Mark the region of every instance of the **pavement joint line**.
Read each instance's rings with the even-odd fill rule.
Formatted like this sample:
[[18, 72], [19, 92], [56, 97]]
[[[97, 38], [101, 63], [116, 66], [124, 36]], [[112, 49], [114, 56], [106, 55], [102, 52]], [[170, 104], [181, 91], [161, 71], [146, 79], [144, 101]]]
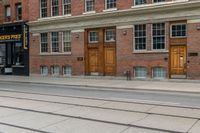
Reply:
[[122, 133], [128, 130], [130, 127], [128, 127], [126, 128], [119, 132]]
[[[11, 92], [19, 93], [28, 94], [42, 95], [45, 96], [52, 96], [73, 98], [87, 99], [92, 100], [97, 100], [106, 101], [113, 102], [128, 103], [138, 104], [151, 105], [159, 106], [168, 107], [184, 108], [189, 109], [198, 109], [199, 111], [200, 107], [196, 106], [190, 106], [176, 105], [160, 104], [157, 103], [157, 104], [154, 103], [134, 101], [127, 101], [112, 99], [99, 98], [89, 97], [76, 96], [70, 95], [62, 95], [48, 94], [40, 93], [30, 92], [20, 91], [4, 90], [0, 90], [0, 91]], [[0, 97], [6, 97], [1, 95], [0, 95]], [[29, 99], [32, 100], [37, 100], [35, 99]], [[14, 97], [12, 98], [16, 98], [18, 97]]]
[[[154, 115], [159, 115], [173, 117], [187, 118], [190, 119], [196, 119], [200, 120], [200, 118], [193, 117], [183, 116], [179, 115], [181, 116], [176, 115], [166, 114], [158, 113], [154, 113], [146, 111], [138, 111], [130, 110], [120, 109], [110, 108], [97, 106], [87, 105], [76, 104], [70, 103], [64, 102], [66, 103], [61, 102], [57, 102], [42, 100], [33, 99], [25, 98], [20, 98], [5, 96], [0, 96], [1, 97], [6, 97], [16, 99], [28, 100], [33, 101], [45, 102], [50, 103], [60, 104], [69, 105], [84, 107], [93, 108], [101, 109], [110, 110], [116, 111], [127, 112], [141, 113], [151, 115], [151, 114]], [[15, 108], [17, 107], [13, 107], [0, 105], [0, 107], [7, 108]], [[28, 110], [32, 110], [30, 109], [25, 109]]]
[[[192, 91], [176, 90], [169, 90], [155, 89], [151, 88], [153, 89], [138, 88], [134, 88], [122, 87], [124, 88], [120, 87], [113, 87], [105, 86], [85, 85], [79, 85], [69, 84], [55, 83], [43, 82], [27, 81], [12, 81], [13, 82], [18, 83], [22, 83], [27, 84], [25, 83], [36, 84], [42, 84], [40, 85], [44, 84], [47, 85], [45, 84], [52, 85], [56, 85], [69, 86], [84, 87], [93, 88], [90, 90], [95, 90], [95, 88], [98, 88], [102, 90], [107, 90], [111, 89], [116, 91], [119, 90], [127, 90], [132, 91], [136, 90], [145, 91], [150, 91], [154, 92], [155, 91], [170, 92], [185, 93], [198, 94], [196, 93], [200, 94], [200, 92], [198, 91], [194, 91], [190, 92]], [[11, 81], [3, 80], [0, 79], [0, 82], [11, 82]], [[199, 84], [198, 82], [197, 84]]]
[[199, 120], [197, 119], [195, 123], [194, 121], [194, 124], [188, 129], [187, 133], [189, 133], [190, 130], [197, 124]]
[[2, 122], [0, 122], [0, 125], [8, 126], [17, 128], [31, 131], [42, 133], [50, 133], [52, 132], [48, 132], [36, 129], [26, 127], [15, 125]]
[[[137, 125], [138, 124], [130, 124], [132, 123], [127, 124], [118, 122], [107, 121], [105, 120], [101, 120], [90, 118], [83, 117], [79, 116], [75, 116], [69, 115], [59, 114], [51, 112], [40, 111], [29, 109], [17, 108], [17, 107], [1, 106], [0, 104], [0, 107], [13, 109], [16, 110], [20, 110], [32, 112], [37, 113], [52, 115], [57, 116], [72, 118], [76, 119], [85, 120], [97, 122], [111, 124], [124, 126], [133, 127], [147, 129], [158, 131], [170, 132], [177, 133], [184, 133], [186, 132], [172, 131], [174, 130], [162, 129], [149, 127]], [[29, 130], [36, 131], [42, 133], [51, 133], [49, 132], [41, 131], [36, 129], [28, 128], [15, 125], [5, 123], [1, 123], [0, 121], [0, 124], [5, 125], [21, 128]]]

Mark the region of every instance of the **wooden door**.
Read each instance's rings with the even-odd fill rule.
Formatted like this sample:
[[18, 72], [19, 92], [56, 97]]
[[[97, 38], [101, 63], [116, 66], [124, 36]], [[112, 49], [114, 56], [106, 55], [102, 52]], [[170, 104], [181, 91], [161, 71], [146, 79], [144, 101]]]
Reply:
[[98, 71], [98, 49], [89, 49], [88, 53], [89, 61], [89, 70], [90, 74], [93, 73], [97, 73]]
[[185, 75], [186, 73], [186, 46], [172, 46], [171, 49], [171, 75]]
[[105, 75], [111, 75], [109, 76], [115, 75], [116, 61], [115, 62], [116, 58], [116, 55], [115, 48], [104, 48], [104, 61], [105, 65], [104, 70], [105, 68]]

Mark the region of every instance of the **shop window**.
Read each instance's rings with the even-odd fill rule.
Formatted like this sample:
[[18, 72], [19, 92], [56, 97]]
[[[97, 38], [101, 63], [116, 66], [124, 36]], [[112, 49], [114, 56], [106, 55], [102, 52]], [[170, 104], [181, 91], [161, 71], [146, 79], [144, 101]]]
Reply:
[[47, 0], [40, 0], [40, 14], [41, 18], [47, 17]]
[[147, 3], [147, 1], [145, 0], [135, 0], [135, 5], [142, 5]]
[[172, 25], [171, 26], [171, 37], [174, 38], [172, 37], [177, 38], [182, 37], [186, 37], [186, 24], [174, 24]]
[[54, 76], [59, 76], [60, 74], [60, 70], [59, 66], [55, 65], [51, 67], [51, 74]]
[[13, 65], [24, 65], [24, 54], [23, 47], [22, 43], [17, 43], [13, 44], [13, 58], [14, 56], [13, 61]]
[[134, 73], [135, 71], [135, 77], [138, 78], [146, 78], [147, 76], [147, 69], [144, 67], [136, 67]]
[[70, 66], [64, 66], [63, 69], [63, 75], [66, 76], [71, 76], [72, 74], [72, 67]]
[[51, 0], [51, 15], [54, 16], [58, 16], [59, 14], [59, 1], [57, 0]]
[[63, 9], [64, 13], [63, 11], [64, 15], [71, 14], [71, 0], [63, 0]]
[[63, 32], [63, 51], [66, 52], [71, 52], [71, 31], [67, 31]]
[[166, 76], [166, 70], [164, 68], [160, 67], [157, 67], [153, 68], [153, 78], [165, 78]]
[[51, 46], [52, 52], [59, 52], [59, 32], [52, 32], [51, 35]]
[[116, 8], [116, 0], [106, 0], [106, 9], [109, 9]]
[[6, 55], [6, 45], [4, 44], [0, 44], [0, 65], [4, 65], [2, 66], [6, 65], [6, 61], [5, 63], [6, 59], [5, 57]]
[[11, 10], [10, 6], [6, 6], [5, 9], [5, 20], [6, 22], [11, 21]]
[[97, 31], [90, 31], [89, 33], [88, 40], [89, 38], [89, 43], [97, 43], [99, 40], [99, 32]]
[[46, 66], [42, 66], [41, 65], [40, 70], [42, 76], [47, 76], [48, 74], [48, 67]]
[[146, 50], [146, 25], [144, 24], [139, 24], [141, 25], [136, 25], [134, 26], [135, 28], [134, 27], [135, 31], [135, 35], [134, 33], [135, 37], [135, 50]]
[[114, 29], [108, 29], [106, 30], [105, 31], [105, 42], [115, 42], [116, 40], [116, 30]]
[[152, 28], [153, 36], [153, 49], [156, 50], [160, 50], [165, 49], [165, 23], [155, 23], [157, 24], [153, 24]]
[[96, 10], [94, 9], [95, 5], [95, 0], [85, 0], [85, 12], [90, 12]]
[[41, 53], [45, 53], [48, 52], [48, 34], [46, 33], [41, 33], [40, 36], [41, 42], [40, 40], [41, 44], [41, 47], [40, 45], [41, 51], [40, 49]]
[[16, 4], [16, 18], [17, 22], [18, 20], [22, 20], [22, 8], [21, 4]]

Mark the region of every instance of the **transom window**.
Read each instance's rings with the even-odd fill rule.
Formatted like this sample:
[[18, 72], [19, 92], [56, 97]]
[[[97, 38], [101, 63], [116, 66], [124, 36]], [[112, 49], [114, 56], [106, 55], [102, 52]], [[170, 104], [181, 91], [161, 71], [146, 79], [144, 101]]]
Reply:
[[166, 1], [164, 0], [153, 0], [153, 3], [164, 2]]
[[71, 0], [63, 0], [63, 7], [64, 15], [71, 14]]
[[66, 52], [71, 52], [71, 31], [67, 31], [63, 32], [63, 51]]
[[157, 67], [153, 68], [153, 78], [165, 78], [166, 76], [166, 72], [164, 68], [160, 67]]
[[16, 20], [21, 20], [22, 18], [22, 5], [20, 4], [16, 4]]
[[51, 67], [51, 74], [54, 76], [59, 76], [60, 72], [60, 69], [58, 65], [55, 65]]
[[144, 67], [136, 67], [135, 70], [135, 77], [138, 78], [146, 78], [147, 76], [147, 69]]
[[116, 8], [116, 0], [106, 0], [106, 9]]
[[48, 34], [46, 33], [42, 33], [40, 34], [41, 38], [40, 36], [41, 40], [41, 48], [40, 46], [41, 50], [40, 51], [42, 52], [40, 53], [48, 52]]
[[153, 48], [154, 50], [165, 49], [165, 23], [157, 23], [152, 25], [153, 39]]
[[135, 35], [134, 33], [135, 37], [135, 50], [145, 50], [146, 48], [146, 24], [141, 24], [139, 25], [135, 25]]
[[59, 52], [59, 32], [52, 32], [51, 35], [51, 46], [52, 52]]
[[42, 76], [47, 76], [48, 74], [48, 67], [46, 66], [41, 66], [40, 68], [40, 72]]
[[52, 16], [58, 16], [59, 14], [59, 4], [58, 0], [52, 0], [51, 3], [51, 10]]
[[40, 0], [41, 12], [40, 10], [41, 14], [41, 18], [47, 17], [47, 0]]
[[140, 5], [148, 3], [145, 1], [147, 0], [135, 0], [135, 5]]
[[115, 42], [116, 40], [116, 30], [114, 29], [108, 29], [106, 30], [105, 31], [105, 42]]
[[89, 42], [90, 43], [97, 43], [99, 40], [99, 32], [97, 31], [90, 31], [89, 34], [89, 38], [88, 36]]
[[94, 11], [95, 0], [85, 0], [85, 11], [87, 12]]
[[67, 76], [71, 76], [72, 74], [72, 67], [67, 65], [68, 66], [64, 66], [63, 69], [63, 75]]
[[186, 37], [186, 24], [173, 24], [171, 27], [171, 37]]

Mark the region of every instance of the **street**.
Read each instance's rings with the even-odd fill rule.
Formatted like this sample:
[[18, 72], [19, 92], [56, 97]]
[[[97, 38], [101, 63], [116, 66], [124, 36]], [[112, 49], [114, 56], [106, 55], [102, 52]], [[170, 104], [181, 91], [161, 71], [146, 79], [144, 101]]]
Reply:
[[198, 133], [200, 130], [200, 94], [196, 93], [153, 91], [135, 90], [131, 90], [103, 88], [84, 87], [57, 85], [29, 83], [6, 82], [0, 81], [0, 133], [31, 133], [35, 132], [44, 133]]

